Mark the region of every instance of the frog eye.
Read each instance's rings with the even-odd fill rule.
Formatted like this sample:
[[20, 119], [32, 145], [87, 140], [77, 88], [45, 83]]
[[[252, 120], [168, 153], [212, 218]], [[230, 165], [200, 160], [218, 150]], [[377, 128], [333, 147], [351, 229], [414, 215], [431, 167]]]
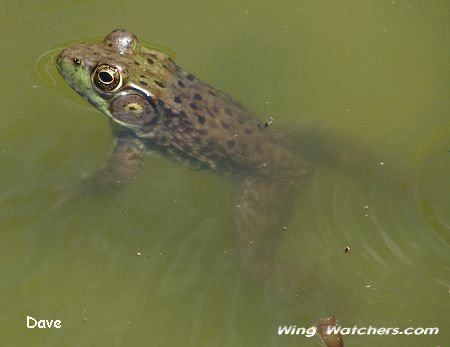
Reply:
[[121, 87], [122, 81], [122, 76], [117, 68], [107, 64], [100, 64], [94, 71], [92, 79], [96, 87], [97, 87], [103, 91], [108, 92], [114, 91]]

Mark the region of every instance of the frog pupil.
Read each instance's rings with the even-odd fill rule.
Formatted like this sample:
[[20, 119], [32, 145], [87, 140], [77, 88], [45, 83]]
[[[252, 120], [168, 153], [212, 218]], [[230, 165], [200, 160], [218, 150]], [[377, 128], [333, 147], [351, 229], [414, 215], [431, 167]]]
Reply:
[[99, 74], [100, 81], [106, 84], [108, 84], [112, 82], [113, 81], [113, 77], [110, 73], [105, 71], [101, 71]]
[[97, 67], [92, 76], [92, 81], [96, 87], [105, 92], [111, 92], [115, 90], [121, 86], [122, 80], [119, 70], [113, 66], [106, 64], [102, 64]]

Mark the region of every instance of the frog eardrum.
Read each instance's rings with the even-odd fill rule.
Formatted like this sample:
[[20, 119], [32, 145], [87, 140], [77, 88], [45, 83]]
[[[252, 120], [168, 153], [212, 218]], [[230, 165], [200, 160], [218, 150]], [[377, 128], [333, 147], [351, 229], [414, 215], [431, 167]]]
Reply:
[[110, 110], [113, 117], [122, 123], [133, 126], [141, 126], [148, 125], [158, 117], [155, 109], [148, 98], [135, 93], [127, 93], [129, 94], [119, 96], [113, 99], [110, 104]]
[[121, 87], [122, 83], [122, 76], [117, 68], [108, 64], [101, 64], [95, 69], [92, 76], [92, 80], [95, 86], [101, 90], [101, 91], [108, 92], [114, 91]]

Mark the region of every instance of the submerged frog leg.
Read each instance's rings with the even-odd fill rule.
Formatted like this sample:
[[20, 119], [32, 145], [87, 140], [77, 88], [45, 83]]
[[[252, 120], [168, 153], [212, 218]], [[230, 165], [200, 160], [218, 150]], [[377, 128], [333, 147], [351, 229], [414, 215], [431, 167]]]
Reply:
[[117, 188], [124, 185], [132, 180], [137, 172], [143, 161], [144, 153], [144, 144], [138, 139], [128, 135], [118, 135], [114, 140], [112, 151], [106, 163], [93, 175], [89, 176], [70, 188], [69, 193], [66, 188], [62, 190], [62, 196], [54, 205], [55, 209], [75, 199], [82, 197], [87, 197], [99, 192], [111, 192]]
[[100, 189], [109, 189], [127, 184], [134, 178], [138, 170], [141, 166], [143, 162], [145, 147], [143, 143], [138, 138], [128, 135], [120, 135], [115, 138], [111, 153], [106, 163], [96, 173], [92, 178], [95, 188]]
[[283, 217], [289, 214], [287, 210], [294, 196], [293, 191], [296, 182], [285, 180], [273, 179], [266, 177], [250, 176], [239, 180], [236, 184], [237, 189], [236, 196], [235, 219], [238, 236], [238, 244], [242, 259], [244, 268], [254, 277], [260, 279], [266, 279], [272, 274], [273, 260], [274, 254], [278, 247], [277, 246], [283, 235], [286, 223]]
[[[289, 214], [288, 208], [292, 203], [298, 183], [295, 179], [287, 179], [283, 180], [252, 176], [237, 181], [237, 195], [235, 211], [235, 216], [238, 235], [238, 241], [244, 269], [257, 280], [270, 281], [274, 275], [282, 281], [282, 287], [291, 287], [293, 278], [286, 277], [283, 269], [274, 264], [274, 256], [286, 225], [286, 218]], [[342, 334], [328, 334], [327, 329], [338, 325], [335, 316], [320, 319], [317, 326], [319, 335], [327, 347], [344, 347]]]

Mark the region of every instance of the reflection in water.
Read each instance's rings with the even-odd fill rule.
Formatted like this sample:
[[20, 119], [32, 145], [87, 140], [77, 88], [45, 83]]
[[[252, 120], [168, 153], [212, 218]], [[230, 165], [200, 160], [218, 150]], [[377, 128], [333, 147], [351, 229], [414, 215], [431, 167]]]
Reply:
[[56, 86], [57, 82], [56, 78], [57, 78], [55, 63], [56, 56], [58, 52], [59, 52], [64, 48], [55, 48], [44, 53], [37, 58], [35, 66], [35, 71], [39, 79], [43, 82], [50, 86]]

